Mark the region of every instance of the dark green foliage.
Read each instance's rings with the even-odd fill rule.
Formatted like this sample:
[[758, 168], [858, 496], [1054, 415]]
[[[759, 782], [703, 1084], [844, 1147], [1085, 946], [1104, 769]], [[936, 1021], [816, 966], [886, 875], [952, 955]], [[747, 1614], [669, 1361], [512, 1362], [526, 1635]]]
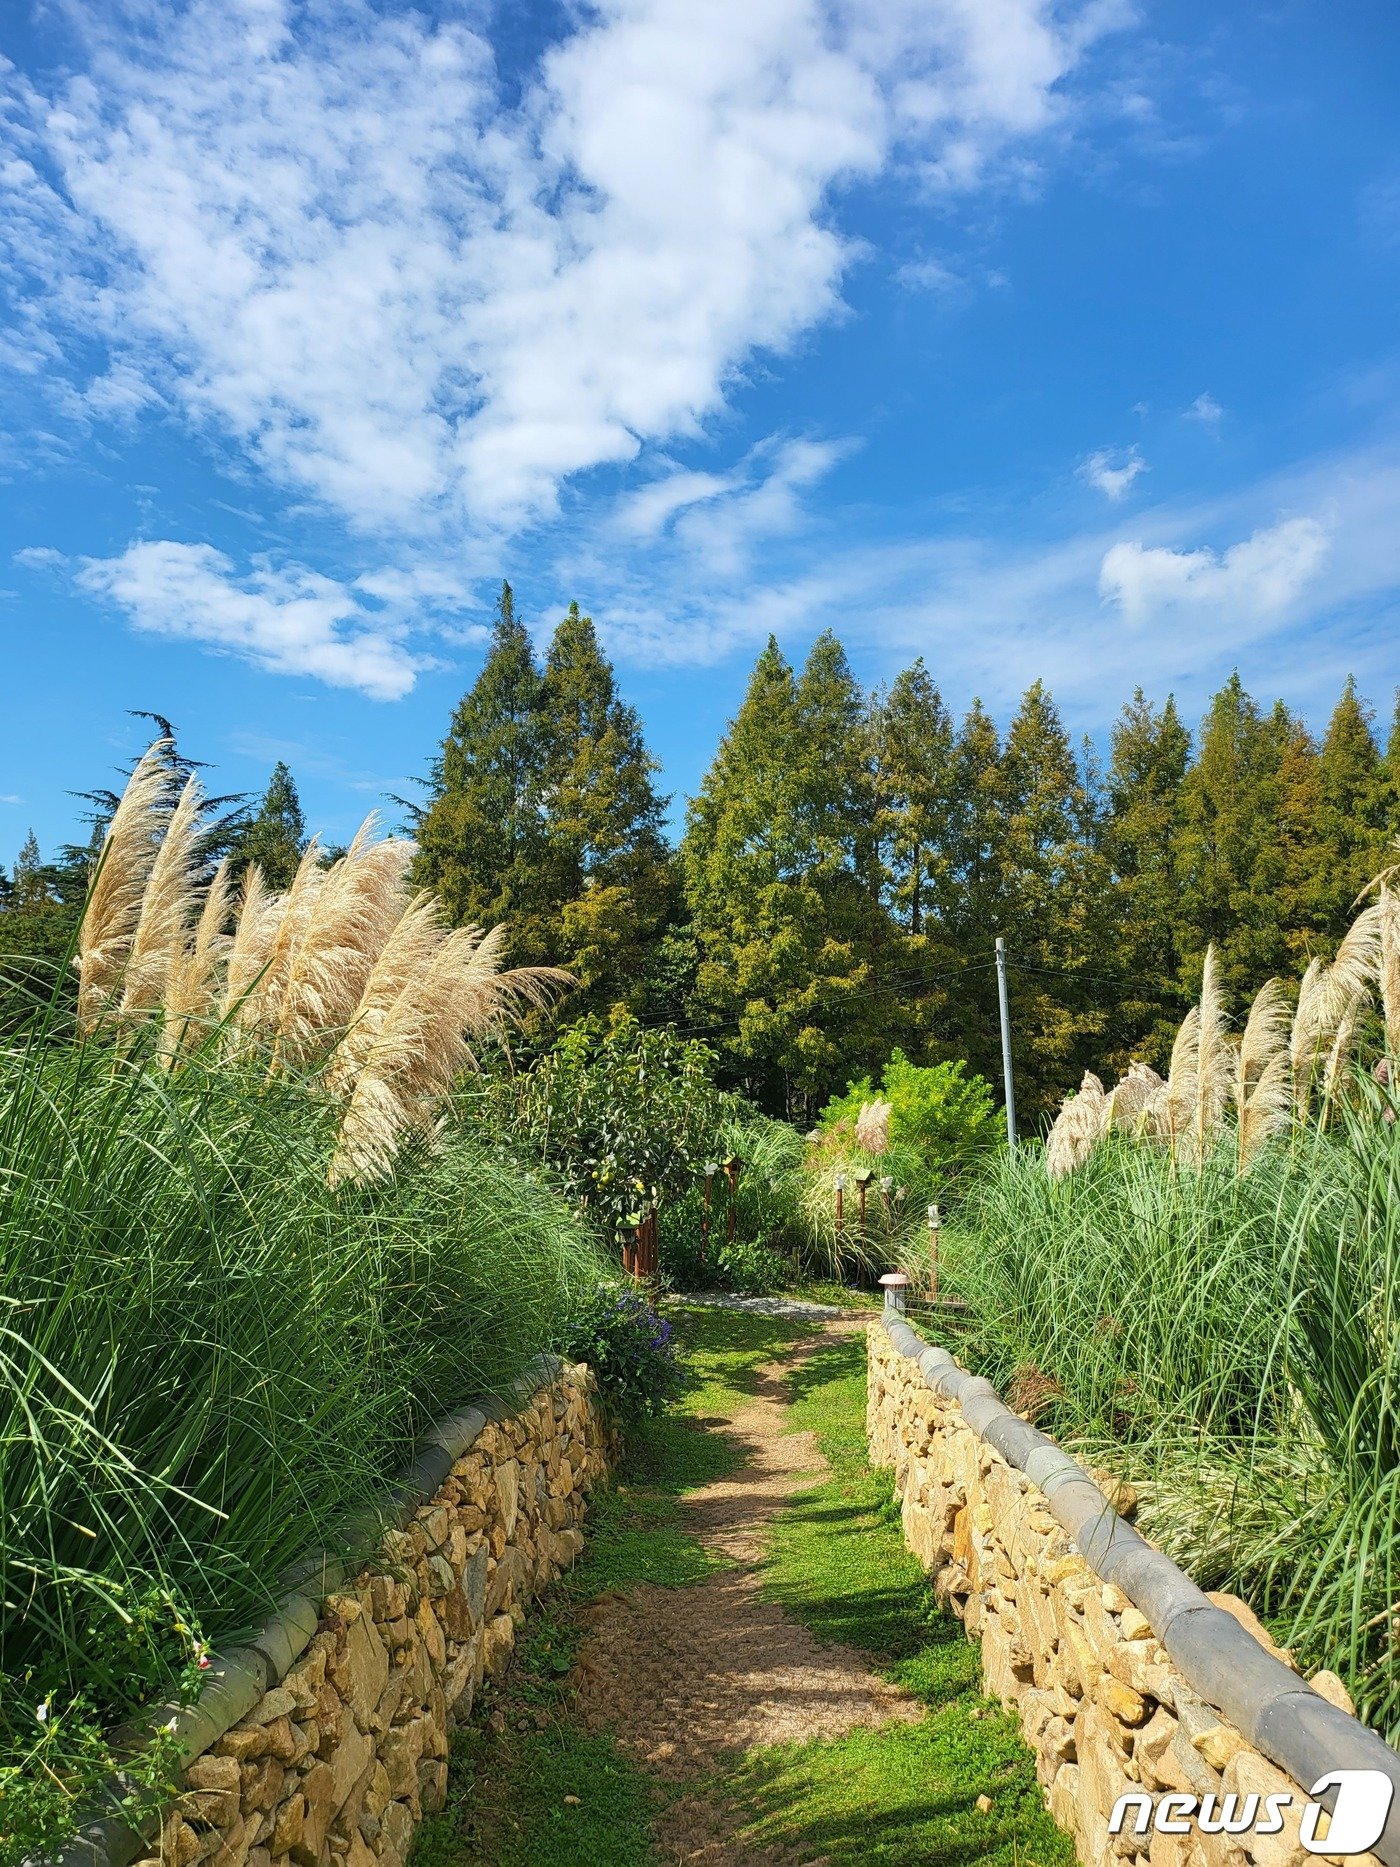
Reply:
[[576, 1312], [559, 1338], [559, 1351], [572, 1361], [587, 1362], [596, 1374], [604, 1403], [615, 1419], [625, 1425], [662, 1412], [678, 1397], [685, 1382], [677, 1355], [672, 1324], [656, 1312], [643, 1294], [632, 1288], [605, 1283]]
[[804, 1111], [844, 1061], [878, 1052], [869, 990], [888, 924], [879, 902], [876, 874], [876, 820], [868, 712], [838, 643], [829, 634], [819, 637], [798, 680], [771, 639], [755, 668], [745, 700], [723, 741], [700, 793], [692, 803], [682, 853], [686, 897], [699, 950], [696, 1008], [728, 1033], [721, 1041], [738, 1078], [766, 1104], [787, 1113]]
[[259, 867], [269, 888], [280, 891], [289, 888], [299, 865], [306, 841], [305, 823], [296, 787], [288, 766], [280, 759], [273, 769], [267, 789], [245, 835], [240, 838], [235, 853], [235, 866], [240, 872], [254, 863]]
[[619, 1012], [606, 1024], [594, 1017], [571, 1026], [525, 1076], [500, 1078], [491, 1089], [492, 1119], [497, 1128], [548, 1166], [576, 1208], [609, 1245], [639, 1223], [645, 1212], [686, 1192], [713, 1147], [723, 1105], [713, 1083], [713, 1053], [698, 1040], [681, 1040], [673, 1032], [646, 1030], [627, 1012]]
[[663, 801], [652, 786], [657, 765], [646, 750], [636, 712], [618, 697], [612, 667], [600, 650], [593, 623], [573, 605], [554, 633], [542, 671], [505, 583], [489, 653], [477, 681], [459, 704], [430, 779], [430, 805], [418, 815], [418, 880], [436, 891], [459, 924], [508, 924], [511, 963], [564, 965], [580, 983], [579, 1010], [645, 1002], [648, 954], [672, 914], [669, 855], [662, 833]]
[[721, 1243], [714, 1254], [714, 1278], [709, 1280], [716, 1289], [752, 1296], [771, 1296], [783, 1290], [792, 1282], [793, 1268], [790, 1262], [764, 1246], [737, 1238], [733, 1244]]

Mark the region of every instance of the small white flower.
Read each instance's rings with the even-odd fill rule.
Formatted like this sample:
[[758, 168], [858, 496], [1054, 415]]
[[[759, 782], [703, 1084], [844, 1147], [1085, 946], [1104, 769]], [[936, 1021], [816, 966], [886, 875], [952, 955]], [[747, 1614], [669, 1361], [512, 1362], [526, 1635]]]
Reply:
[[50, 1702], [46, 1699], [37, 1706], [35, 1714], [37, 1721], [42, 1725], [47, 1723], [50, 1709]]

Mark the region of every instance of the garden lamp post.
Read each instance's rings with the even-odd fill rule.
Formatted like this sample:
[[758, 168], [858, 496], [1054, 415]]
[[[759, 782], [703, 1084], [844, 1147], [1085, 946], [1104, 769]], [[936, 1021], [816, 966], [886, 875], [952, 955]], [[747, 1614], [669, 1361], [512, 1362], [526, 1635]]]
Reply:
[[937, 1302], [939, 1291], [939, 1236], [941, 1228], [941, 1215], [937, 1203], [930, 1203], [927, 1210], [929, 1239], [930, 1275], [930, 1300]]
[[727, 1218], [727, 1237], [730, 1245], [735, 1244], [737, 1227], [737, 1198], [741, 1160], [737, 1155], [732, 1155], [723, 1163], [729, 1189], [729, 1200]]
[[854, 1177], [857, 1185], [859, 1198], [859, 1233], [863, 1242], [866, 1238], [867, 1226], [866, 1206], [868, 1185], [874, 1176], [872, 1169], [864, 1168], [856, 1171]]
[[843, 1171], [838, 1171], [834, 1179], [835, 1197], [835, 1226], [838, 1246], [842, 1240], [844, 1228], [844, 1199], [847, 1183], [847, 1174]]
[[701, 1246], [700, 1257], [704, 1264], [711, 1229], [713, 1180], [719, 1169], [718, 1162], [709, 1161], [704, 1164], [704, 1184]]
[[903, 1314], [906, 1309], [906, 1292], [909, 1281], [908, 1275], [900, 1270], [882, 1276], [879, 1281], [884, 1291], [884, 1308], [886, 1313]]

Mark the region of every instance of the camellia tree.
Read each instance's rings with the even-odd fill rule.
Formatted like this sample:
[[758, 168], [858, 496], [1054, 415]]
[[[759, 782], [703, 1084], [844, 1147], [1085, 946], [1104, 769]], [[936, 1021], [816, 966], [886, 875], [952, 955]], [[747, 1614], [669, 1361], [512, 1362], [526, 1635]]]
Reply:
[[700, 1041], [680, 1039], [672, 1030], [645, 1029], [630, 1013], [618, 1012], [606, 1023], [594, 1016], [569, 1028], [529, 1073], [500, 1087], [515, 1134], [538, 1154], [559, 1179], [568, 1197], [610, 1242], [640, 1224], [647, 1213], [689, 1188], [715, 1142], [724, 1114], [724, 1101], [714, 1085], [715, 1054]]

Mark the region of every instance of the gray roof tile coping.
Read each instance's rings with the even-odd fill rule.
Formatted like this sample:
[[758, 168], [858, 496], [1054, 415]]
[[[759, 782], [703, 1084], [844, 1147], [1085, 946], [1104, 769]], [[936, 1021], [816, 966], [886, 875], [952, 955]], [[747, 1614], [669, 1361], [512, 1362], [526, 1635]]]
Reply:
[[[1100, 1580], [1117, 1586], [1147, 1618], [1185, 1683], [1306, 1791], [1326, 1771], [1369, 1768], [1388, 1775], [1400, 1793], [1400, 1754], [1360, 1721], [1331, 1704], [1274, 1655], [1118, 1514], [1090, 1475], [1057, 1444], [1010, 1410], [987, 1381], [962, 1369], [945, 1349], [928, 1343], [901, 1317], [888, 1314], [879, 1319], [898, 1355], [917, 1364], [931, 1390], [959, 1405], [969, 1426], [1041, 1489], [1050, 1510]], [[1400, 1796], [1397, 1792], [1374, 1853], [1389, 1867], [1400, 1867]], [[1335, 1791], [1318, 1798], [1330, 1807]]]
[[[173, 1704], [145, 1708], [138, 1722], [113, 1736], [136, 1747], [147, 1733], [166, 1723], [180, 1739], [185, 1764], [205, 1752], [252, 1710], [265, 1693], [279, 1683], [309, 1644], [319, 1623], [322, 1602], [353, 1577], [386, 1529], [406, 1527], [420, 1506], [430, 1500], [488, 1423], [509, 1418], [556, 1377], [564, 1364], [557, 1356], [543, 1355], [530, 1362], [502, 1396], [489, 1397], [446, 1417], [425, 1434], [409, 1467], [389, 1490], [381, 1506], [359, 1509], [338, 1526], [339, 1553], [316, 1549], [297, 1562], [282, 1580], [286, 1589], [273, 1616], [239, 1643], [212, 1657], [199, 1700], [188, 1708]], [[22, 1867], [129, 1867], [157, 1831], [153, 1821], [136, 1830], [116, 1811], [130, 1786], [119, 1773], [51, 1864], [33, 1856]], [[312, 1581], [321, 1583], [313, 1593], [299, 1585]]]

